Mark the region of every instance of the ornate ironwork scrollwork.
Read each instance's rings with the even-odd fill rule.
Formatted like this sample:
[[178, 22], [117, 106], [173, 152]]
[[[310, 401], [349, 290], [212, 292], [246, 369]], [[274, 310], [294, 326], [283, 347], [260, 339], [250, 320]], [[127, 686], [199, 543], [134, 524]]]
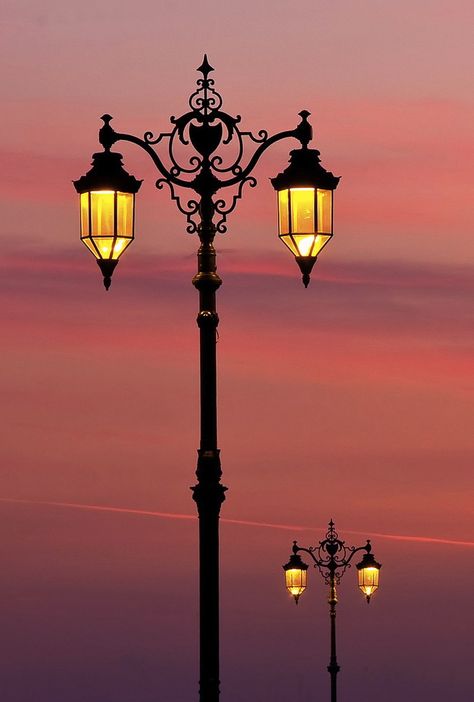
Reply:
[[[201, 65], [197, 70], [203, 75], [197, 81], [196, 89], [189, 98], [189, 110], [179, 117], [170, 116], [171, 130], [156, 135], [151, 131], [146, 131], [142, 140], [132, 135], [116, 133], [110, 126], [110, 116], [106, 115], [107, 120], [100, 134], [100, 139], [106, 148], [117, 141], [124, 140], [137, 144], [149, 154], [161, 175], [156, 184], [160, 190], [165, 182], [169, 187], [171, 196], [187, 219], [187, 231], [191, 233], [198, 232], [202, 210], [200, 202], [204, 199], [209, 202], [210, 211], [219, 220], [213, 224], [214, 232], [225, 233], [227, 216], [234, 210], [247, 182], [253, 189], [257, 181], [251, 174], [258, 161], [267, 148], [277, 141], [290, 137], [297, 139], [303, 144], [307, 143], [311, 129], [307, 121], [308, 112], [300, 113], [303, 121], [294, 129], [269, 136], [268, 132], [263, 129], [255, 133], [239, 129], [241, 115], [232, 116], [222, 110], [223, 99], [214, 87], [214, 80], [208, 76], [214, 70], [205, 56]], [[175, 188], [192, 189], [199, 197], [183, 203]], [[223, 197], [213, 200], [214, 194], [227, 187], [235, 187], [238, 191], [227, 199]], [[257, 146], [244, 163], [245, 139]]]
[[171, 135], [171, 133], [162, 133], [158, 135], [159, 136], [155, 138], [154, 133], [150, 131], [145, 132], [145, 133], [143, 138], [145, 143], [149, 145], [155, 145], [161, 142], [164, 138], [172, 136]]
[[347, 568], [351, 568], [351, 561], [356, 552], [363, 550], [370, 552], [370, 541], [364, 546], [357, 547], [345, 545], [345, 541], [339, 539], [332, 520], [329, 523], [329, 527], [324, 539], [320, 541], [318, 546], [311, 546], [307, 548], [298, 547], [294, 541], [293, 553], [301, 551], [308, 553], [311, 557], [314, 563], [314, 567], [318, 569], [326, 584], [331, 585], [332, 580], [335, 584], [339, 584]]
[[176, 195], [173, 184], [167, 178], [162, 178], [157, 180], [155, 184], [158, 189], [162, 189], [165, 184], [170, 188], [171, 199], [175, 201], [180, 212], [185, 215], [188, 223], [186, 230], [189, 233], [195, 233], [198, 229], [198, 222], [194, 221], [193, 216], [199, 213], [199, 203], [193, 199], [188, 200], [185, 207], [182, 203], [179, 195]]
[[232, 196], [232, 200], [230, 205], [223, 199], [219, 199], [214, 202], [214, 208], [215, 212], [221, 215], [221, 219], [216, 223], [216, 230], [220, 233], [224, 233], [228, 230], [225, 224], [227, 220], [227, 215], [231, 213], [235, 208], [238, 200], [241, 199], [244, 185], [248, 183], [250, 188], [254, 188], [257, 184], [256, 178], [252, 176], [247, 176], [239, 184], [238, 192]]

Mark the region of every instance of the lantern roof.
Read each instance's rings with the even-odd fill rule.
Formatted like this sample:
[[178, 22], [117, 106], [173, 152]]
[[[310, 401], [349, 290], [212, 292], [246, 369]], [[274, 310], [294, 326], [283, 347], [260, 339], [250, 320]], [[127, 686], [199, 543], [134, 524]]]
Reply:
[[119, 191], [127, 193], [136, 193], [139, 189], [143, 181], [137, 180], [134, 176], [127, 173], [123, 167], [121, 154], [116, 152], [106, 151], [93, 154], [92, 168], [84, 176], [73, 182], [77, 192], [82, 193], [95, 190], [109, 190]]
[[286, 571], [294, 569], [304, 570], [308, 570], [308, 565], [302, 561], [301, 557], [297, 554], [292, 554], [288, 563], [283, 566], [284, 570]]
[[383, 566], [376, 561], [372, 553], [366, 553], [363, 557], [361, 562], [356, 564], [356, 569], [360, 570], [371, 567], [379, 569]]
[[290, 165], [281, 173], [270, 180], [275, 190], [280, 190], [293, 187], [311, 187], [330, 190], [334, 190], [337, 186], [340, 179], [322, 167], [319, 156], [320, 152], [314, 149], [303, 148], [290, 151]]

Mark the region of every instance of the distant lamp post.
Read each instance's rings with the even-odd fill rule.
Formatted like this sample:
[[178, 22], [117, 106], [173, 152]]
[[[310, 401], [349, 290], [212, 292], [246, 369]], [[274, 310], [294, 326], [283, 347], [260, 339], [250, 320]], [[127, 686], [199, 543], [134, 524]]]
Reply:
[[[290, 165], [281, 173], [270, 181], [278, 194], [279, 237], [295, 256], [296, 261], [301, 271], [304, 285], [308, 286], [312, 269], [320, 252], [333, 236], [333, 193], [340, 179], [324, 169], [320, 164], [319, 151], [307, 148], [307, 144], [303, 144], [302, 148], [293, 150], [290, 155]], [[304, 119], [309, 113], [300, 113]]]
[[337, 664], [336, 647], [336, 610], [337, 598], [336, 585], [339, 585], [345, 570], [349, 567], [356, 552], [365, 551], [362, 561], [356, 565], [358, 572], [358, 581], [359, 587], [369, 603], [372, 595], [378, 587], [381, 564], [376, 562], [371, 552], [371, 545], [368, 539], [366, 545], [358, 547], [347, 547], [344, 541], [340, 540], [331, 520], [324, 540], [320, 541], [318, 546], [305, 548], [298, 546], [296, 541], [293, 542], [293, 552], [288, 563], [284, 565], [286, 588], [294, 598], [297, 605], [300, 596], [307, 587], [307, 572], [308, 566], [302, 560], [298, 552], [305, 552], [310, 556], [329, 588], [328, 602], [330, 610], [330, 622], [331, 626], [330, 643], [330, 662], [328, 668], [331, 678], [331, 702], [337, 702], [337, 674], [341, 667]]
[[[218, 702], [220, 692], [219, 669], [219, 516], [226, 489], [220, 482], [222, 473], [217, 436], [217, 391], [216, 345], [219, 320], [216, 302], [216, 293], [222, 282], [217, 270], [217, 256], [214, 244], [215, 236], [226, 232], [227, 218], [242, 197], [244, 186], [255, 187], [254, 168], [269, 147], [284, 139], [295, 139], [302, 148], [291, 152], [291, 165], [271, 182], [279, 190], [280, 236], [297, 258], [306, 287], [316, 256], [332, 235], [332, 193], [339, 180], [319, 165], [318, 151], [307, 149], [313, 133], [306, 110], [299, 113], [301, 120], [293, 129], [270, 135], [264, 130], [254, 133], [240, 129], [240, 116], [233, 116], [222, 110], [223, 101], [209, 76], [214, 70], [204, 55], [196, 88], [189, 99], [187, 111], [180, 116], [170, 118], [171, 126], [156, 136], [148, 130], [142, 138], [129, 134], [115, 132], [110, 123], [112, 116], [105, 114], [98, 138], [105, 152], [94, 154], [92, 170], [73, 183], [80, 196], [81, 216], [81, 239], [96, 258], [102, 272], [106, 289], [110, 286], [112, 274], [120, 257], [134, 239], [134, 214], [135, 196], [142, 183], [123, 169], [120, 154], [110, 151], [116, 142], [131, 142], [149, 155], [159, 173], [156, 188], [168, 187], [171, 197], [187, 220], [186, 232], [198, 235], [197, 270], [192, 282], [199, 294], [198, 323], [200, 338], [200, 443], [193, 496], [199, 515], [200, 651], [200, 702]], [[301, 573], [299, 585], [296, 580], [292, 590], [299, 596], [304, 590], [305, 577]]]

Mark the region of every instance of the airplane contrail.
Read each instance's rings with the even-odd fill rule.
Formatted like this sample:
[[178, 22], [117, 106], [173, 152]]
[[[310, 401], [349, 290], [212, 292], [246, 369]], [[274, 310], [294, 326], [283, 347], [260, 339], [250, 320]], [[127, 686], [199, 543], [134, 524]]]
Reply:
[[[196, 515], [174, 513], [110, 506], [48, 501], [41, 501], [12, 498], [0, 498], [0, 502], [18, 504], [45, 506], [91, 511], [118, 513], [169, 519], [193, 521], [198, 520]], [[348, 529], [343, 530], [348, 533], [392, 540], [469, 547], [474, 547], [474, 541], [456, 540], [436, 537], [390, 534], [378, 532], [364, 532]], [[327, 527], [312, 527], [297, 525], [290, 525], [256, 521], [227, 518], [222, 518], [219, 520], [223, 523], [262, 528], [278, 529], [291, 532], [312, 531], [325, 531]]]

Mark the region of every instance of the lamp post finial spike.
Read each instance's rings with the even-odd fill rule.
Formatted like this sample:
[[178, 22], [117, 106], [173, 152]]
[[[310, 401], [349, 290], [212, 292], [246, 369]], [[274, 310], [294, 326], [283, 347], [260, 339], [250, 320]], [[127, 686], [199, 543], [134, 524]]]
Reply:
[[201, 65], [197, 70], [203, 74], [205, 80], [206, 79], [207, 79], [208, 74], [212, 71], [214, 71], [214, 69], [209, 63], [207, 56], [207, 54], [204, 54], [204, 56], [203, 61]]

